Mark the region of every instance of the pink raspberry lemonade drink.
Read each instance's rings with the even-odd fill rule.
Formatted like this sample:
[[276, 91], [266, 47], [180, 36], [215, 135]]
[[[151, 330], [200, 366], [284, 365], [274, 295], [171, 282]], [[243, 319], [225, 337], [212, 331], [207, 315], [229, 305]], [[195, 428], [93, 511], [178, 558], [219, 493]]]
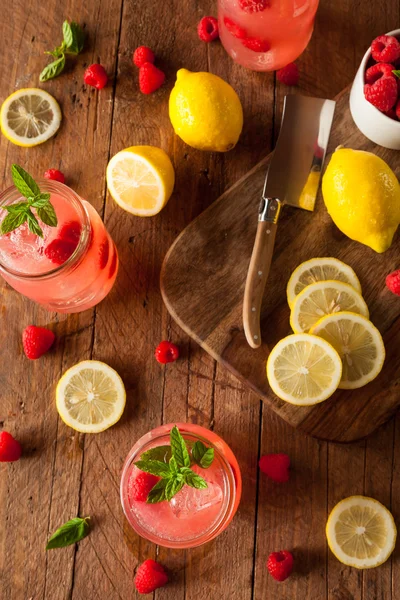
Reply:
[[179, 423], [160, 426], [143, 436], [132, 448], [125, 462], [121, 480], [121, 500], [124, 512], [130, 524], [139, 535], [161, 546], [181, 549], [199, 546], [213, 539], [228, 526], [237, 510], [240, 500], [242, 486], [239, 465], [229, 446], [215, 433], [197, 425]]
[[319, 0], [218, 0], [219, 33], [223, 45], [230, 56], [238, 63], [250, 69], [260, 71], [278, 70], [296, 59], [305, 49], [312, 35], [314, 20], [318, 6]]
[[43, 305], [49, 310], [64, 313], [80, 312], [97, 304], [108, 294], [114, 283], [118, 269], [118, 254], [115, 246], [96, 210], [67, 186], [55, 181], [41, 180], [36, 183], [30, 177], [29, 181], [37, 195], [28, 196], [29, 190], [24, 196], [17, 187], [10, 187], [0, 195], [0, 274], [18, 292]]

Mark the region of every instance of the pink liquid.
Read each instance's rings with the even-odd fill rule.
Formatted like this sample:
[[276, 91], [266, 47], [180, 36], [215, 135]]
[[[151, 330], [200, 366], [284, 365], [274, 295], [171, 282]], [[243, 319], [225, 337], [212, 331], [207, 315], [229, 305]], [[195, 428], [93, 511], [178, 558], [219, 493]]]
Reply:
[[[50, 200], [55, 210], [58, 221], [57, 227], [50, 227], [39, 221], [43, 231], [43, 239], [30, 232], [26, 223], [17, 229], [6, 235], [0, 236], [0, 271], [5, 280], [17, 291], [53, 311], [70, 313], [82, 311], [95, 305], [107, 295], [114, 283], [118, 269], [118, 255], [114, 244], [97, 212], [88, 202], [82, 200], [64, 185], [52, 183], [41, 185], [42, 191], [48, 191], [52, 194]], [[76, 248], [72, 255], [62, 265], [50, 259], [46, 250], [54, 240], [60, 240], [65, 226], [70, 226], [73, 222], [77, 235], [72, 248]], [[11, 203], [25, 200], [14, 193]], [[4, 219], [5, 211], [0, 210], [0, 219]]]
[[199, 439], [209, 446], [215, 447], [215, 458], [209, 469], [203, 469], [195, 465], [191, 468], [204, 478], [208, 485], [207, 489], [199, 490], [186, 486], [168, 502], [164, 501], [157, 504], [151, 504], [133, 499], [130, 494], [134, 481], [140, 472], [133, 464], [145, 450], [169, 443], [169, 432], [173, 425], [167, 425], [157, 428], [139, 440], [132, 450], [125, 464], [121, 485], [121, 499], [126, 516], [133, 527], [140, 535], [163, 546], [181, 548], [197, 546], [215, 537], [228, 526], [236, 511], [240, 500], [241, 488], [241, 477], [238, 464], [232, 452], [225, 442], [213, 432], [192, 424], [176, 424], [189, 446]]
[[[250, 69], [260, 71], [268, 71], [280, 69], [296, 59], [305, 49], [312, 35], [314, 20], [319, 0], [270, 0], [269, 4], [265, 9], [258, 12], [249, 12], [243, 9], [240, 0], [218, 0], [218, 8], [220, 38], [224, 47], [232, 58], [238, 63]], [[262, 47], [271, 48], [267, 51], [257, 51], [258, 44], [249, 43], [254, 49], [247, 47], [248, 40], [258, 40], [263, 43]], [[232, 23], [238, 27], [233, 27]]]

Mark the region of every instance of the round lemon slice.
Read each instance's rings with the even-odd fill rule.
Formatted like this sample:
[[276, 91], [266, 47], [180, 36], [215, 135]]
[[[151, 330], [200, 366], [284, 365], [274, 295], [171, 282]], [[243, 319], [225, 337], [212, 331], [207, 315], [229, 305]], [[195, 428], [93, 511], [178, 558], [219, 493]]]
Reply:
[[125, 407], [126, 395], [124, 384], [116, 371], [103, 362], [91, 360], [86, 360], [75, 365], [66, 371], [58, 383], [56, 391], [56, 405], [60, 416], [65, 424], [82, 433], [97, 433], [103, 431], [116, 423], [122, 415]]
[[311, 328], [310, 333], [322, 337], [336, 349], [340, 356], [343, 363], [342, 378], [338, 388], [347, 389], [353, 389], [361, 387], [375, 379], [382, 369], [385, 358], [385, 347], [379, 330], [366, 317], [350, 312], [340, 312], [323, 317]]
[[267, 375], [270, 386], [278, 397], [292, 404], [301, 405], [312, 405], [323, 401], [330, 397], [337, 388], [341, 378], [342, 366], [339, 355], [331, 345], [321, 338], [307, 334], [293, 334], [284, 338], [272, 349], [267, 362]]
[[326, 534], [329, 547], [338, 560], [344, 564], [360, 569], [377, 567], [386, 561], [395, 547], [397, 532], [396, 526], [391, 512], [377, 500], [363, 496], [351, 496], [338, 503], [333, 509], [329, 516], [326, 527]]
[[137, 216], [154, 216], [165, 206], [172, 193], [175, 180], [174, 168], [168, 156], [162, 149], [151, 146], [133, 146], [117, 153], [108, 163], [106, 175], [108, 190], [113, 198], [121, 208]]
[[0, 112], [0, 117], [1, 131], [9, 141], [17, 145], [25, 147], [31, 147], [43, 143], [53, 136], [58, 130], [60, 126], [62, 117], [60, 106], [53, 96], [41, 89], [37, 88], [25, 88], [12, 93], [2, 104]]
[[361, 294], [361, 285], [355, 273], [351, 267], [336, 258], [330, 257], [325, 258], [315, 258], [304, 262], [297, 267], [293, 272], [289, 280], [287, 287], [287, 297], [289, 306], [292, 307], [295, 298], [304, 288], [313, 283], [320, 281], [331, 280], [335, 280], [350, 284], [357, 292]]
[[307, 332], [325, 315], [343, 311], [348, 311], [360, 314], [368, 318], [369, 314], [368, 308], [362, 296], [349, 284], [337, 281], [321, 281], [309, 285], [300, 292], [296, 297], [292, 306], [290, 317], [290, 325], [295, 333]]

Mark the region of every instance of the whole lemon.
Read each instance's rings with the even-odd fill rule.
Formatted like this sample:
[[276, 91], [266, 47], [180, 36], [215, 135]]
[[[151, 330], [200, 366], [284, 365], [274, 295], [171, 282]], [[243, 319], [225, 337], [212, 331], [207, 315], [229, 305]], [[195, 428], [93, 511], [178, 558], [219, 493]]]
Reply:
[[243, 113], [240, 99], [232, 87], [218, 76], [207, 72], [191, 72], [185, 69], [180, 69], [177, 74], [177, 80], [171, 92], [169, 102], [169, 116], [176, 134], [187, 144], [197, 149], [211, 151], [225, 152], [233, 148], [239, 139], [243, 124]]
[[390, 247], [396, 230], [400, 222], [400, 185], [395, 175], [388, 165], [379, 157], [369, 152], [343, 148], [339, 148], [333, 153], [322, 182], [322, 191], [325, 204], [330, 215], [337, 227], [347, 236], [370, 247], [378, 253], [382, 253]]

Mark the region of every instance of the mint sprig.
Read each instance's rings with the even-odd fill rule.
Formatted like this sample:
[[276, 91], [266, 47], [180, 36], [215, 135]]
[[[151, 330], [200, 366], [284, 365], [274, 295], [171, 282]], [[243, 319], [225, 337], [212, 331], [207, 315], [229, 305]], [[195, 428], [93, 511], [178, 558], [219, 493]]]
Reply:
[[65, 547], [81, 540], [89, 534], [90, 528], [88, 521], [91, 517], [81, 518], [77, 517], [68, 521], [55, 531], [49, 539], [46, 546], [46, 550]]
[[392, 72], [396, 77], [400, 79], [400, 70], [393, 70]]
[[29, 231], [43, 238], [43, 232], [40, 226], [37, 218], [31, 209], [34, 208], [39, 219], [44, 223], [52, 227], [56, 227], [58, 222], [54, 208], [50, 201], [50, 193], [42, 193], [39, 187], [30, 174], [25, 171], [20, 165], [12, 164], [12, 177], [15, 186], [24, 197], [27, 198], [26, 202], [20, 202], [10, 205], [2, 206], [8, 213], [0, 225], [0, 233], [4, 235], [16, 229], [26, 222], [28, 223]]
[[73, 22], [64, 21], [62, 30], [63, 32], [63, 42], [53, 50], [44, 52], [47, 54], [52, 55], [55, 60], [47, 65], [42, 71], [39, 77], [40, 82], [44, 82], [56, 77], [62, 73], [65, 67], [66, 61], [66, 55], [77, 55], [83, 50], [85, 35], [82, 29], [77, 23]]
[[204, 489], [208, 487], [207, 483], [203, 477], [191, 469], [192, 461], [203, 468], [207, 468], [212, 464], [214, 457], [214, 450], [205, 446], [202, 442], [196, 442], [193, 446], [191, 455], [183, 437], [175, 425], [170, 431], [170, 446], [159, 446], [145, 452], [135, 464], [140, 470], [160, 477], [160, 481], [153, 487], [147, 498], [147, 503], [153, 504], [165, 501], [169, 501], [186, 485], [198, 489]]

